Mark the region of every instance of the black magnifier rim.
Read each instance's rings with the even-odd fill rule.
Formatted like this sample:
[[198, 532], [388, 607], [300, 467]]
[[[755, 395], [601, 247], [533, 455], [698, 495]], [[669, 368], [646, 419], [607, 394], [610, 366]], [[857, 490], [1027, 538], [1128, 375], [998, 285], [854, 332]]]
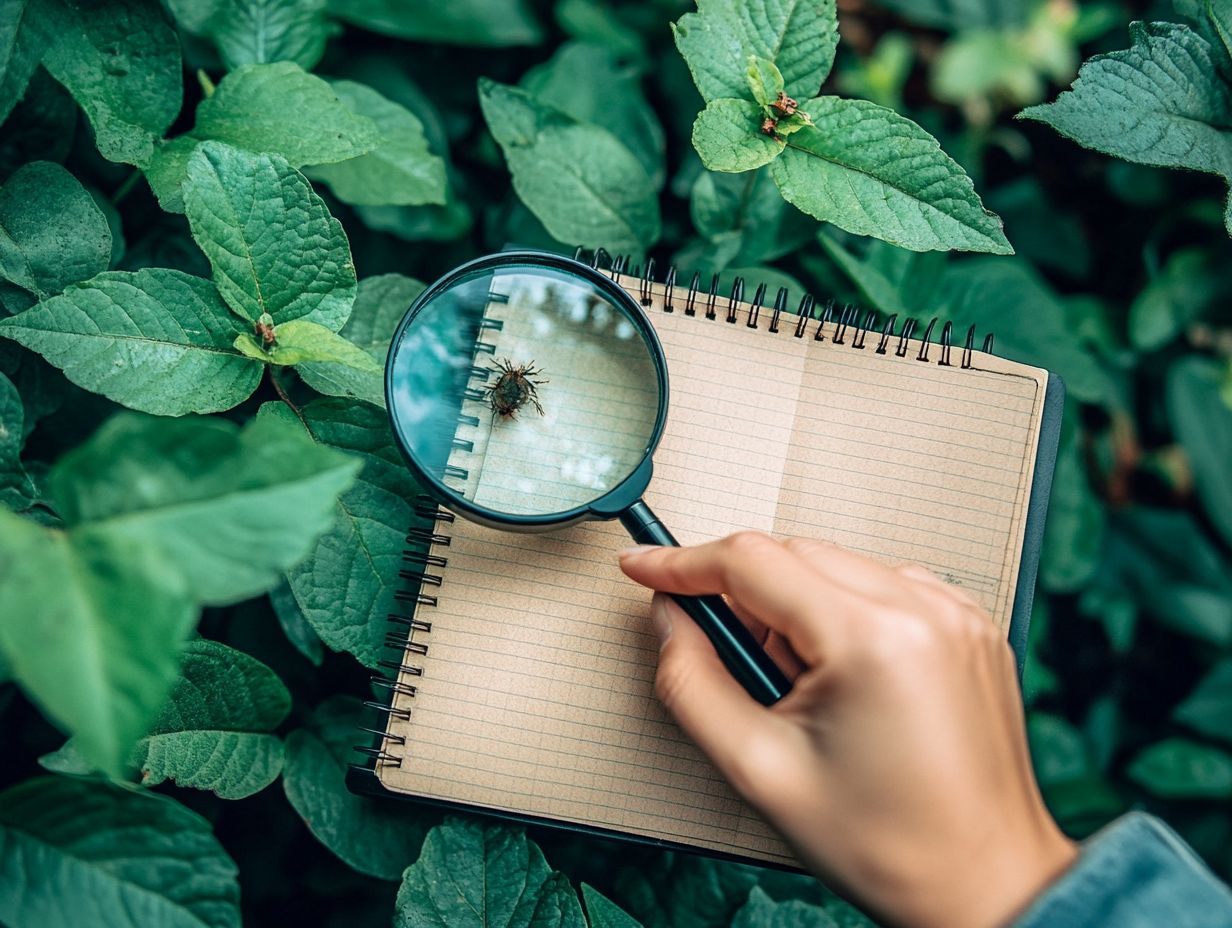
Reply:
[[[442, 505], [477, 522], [491, 527], [530, 530], [560, 527], [588, 519], [615, 517], [639, 498], [649, 482], [652, 457], [660, 441], [666, 422], [669, 392], [668, 372], [662, 345], [641, 305], [607, 274], [588, 264], [548, 252], [523, 250], [497, 253], [464, 263], [429, 286], [413, 301], [395, 330], [386, 361], [385, 376], [385, 398], [392, 430], [396, 443], [418, 482]], [[465, 276], [484, 271], [491, 271], [515, 265], [556, 270], [576, 276], [591, 284], [626, 312], [626, 316], [642, 336], [652, 359], [660, 385], [656, 419], [642, 463], [616, 486], [587, 504], [556, 513], [528, 515], [501, 512], [470, 502], [420, 466], [397, 414], [393, 398], [394, 364], [406, 330], [426, 305]]]

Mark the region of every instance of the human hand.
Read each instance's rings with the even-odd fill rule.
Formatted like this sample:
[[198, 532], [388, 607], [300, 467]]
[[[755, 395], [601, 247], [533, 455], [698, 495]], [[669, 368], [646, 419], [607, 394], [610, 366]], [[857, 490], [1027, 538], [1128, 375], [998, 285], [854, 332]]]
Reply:
[[[686, 732], [742, 795], [791, 843], [805, 866], [891, 925], [987, 928], [1006, 924], [1074, 860], [1077, 851], [1048, 814], [1033, 778], [1013, 657], [1002, 633], [975, 600], [918, 565], [891, 567], [827, 543], [746, 532], [693, 548], [635, 548], [621, 553], [621, 568], [634, 580], [655, 590], [654, 621], [663, 641], [656, 681], [656, 693]], [[756, 703], [725, 670], [705, 635], [663, 592], [693, 595], [723, 593], [788, 674], [796, 673], [793, 691], [771, 708]]]

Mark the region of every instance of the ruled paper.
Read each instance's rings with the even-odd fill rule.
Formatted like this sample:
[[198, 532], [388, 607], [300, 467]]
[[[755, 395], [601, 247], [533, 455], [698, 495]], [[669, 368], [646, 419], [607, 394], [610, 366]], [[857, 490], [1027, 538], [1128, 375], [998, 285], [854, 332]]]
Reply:
[[[794, 317], [785, 316], [774, 334], [765, 309], [752, 329], [744, 306], [736, 324], [683, 314], [684, 292], [675, 292], [675, 312], [665, 313], [659, 287], [649, 313], [669, 361], [671, 406], [647, 501], [685, 545], [746, 528], [827, 539], [889, 562], [920, 562], [978, 598], [1003, 630], [1009, 625], [1047, 374], [1040, 370], [976, 353], [975, 369], [961, 370], [959, 349], [944, 367], [934, 345], [928, 363], [916, 359], [921, 344], [912, 341], [899, 358], [896, 338], [878, 355], [878, 335], [869, 335], [863, 349], [833, 342], [833, 323], [814, 341], [815, 323], [796, 339]], [[401, 764], [378, 767], [381, 782], [392, 790], [672, 840], [770, 862], [794, 863], [790, 851], [684, 737], [652, 696], [657, 644], [648, 622], [648, 593], [622, 577], [615, 553], [629, 542], [619, 525], [591, 523], [544, 536], [501, 533], [458, 520], [433, 553], [446, 558], [436, 607], [419, 607], [419, 617], [432, 623], [427, 655], [410, 658], [423, 666], [416, 698], [396, 697], [411, 719], [390, 718], [390, 734], [406, 738]]]

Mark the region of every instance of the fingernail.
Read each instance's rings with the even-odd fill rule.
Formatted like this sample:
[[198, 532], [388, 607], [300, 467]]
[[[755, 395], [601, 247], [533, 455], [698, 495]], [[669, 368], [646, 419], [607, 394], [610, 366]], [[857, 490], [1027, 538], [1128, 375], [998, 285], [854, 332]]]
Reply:
[[668, 596], [657, 592], [652, 598], [651, 609], [651, 621], [660, 641], [660, 649], [665, 645], [672, 632], [672, 618], [668, 606]]
[[652, 545], [637, 545], [625, 548], [619, 552], [618, 557], [622, 560], [628, 557], [651, 551], [658, 550], [662, 546]]

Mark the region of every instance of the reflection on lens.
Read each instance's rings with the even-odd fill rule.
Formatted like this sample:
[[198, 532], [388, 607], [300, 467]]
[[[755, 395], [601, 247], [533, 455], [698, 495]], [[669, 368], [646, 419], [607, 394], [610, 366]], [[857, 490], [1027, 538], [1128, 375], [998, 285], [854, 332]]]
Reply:
[[392, 359], [390, 405], [403, 439], [419, 467], [463, 499], [499, 513], [540, 516], [565, 512], [592, 502], [622, 482], [648, 454], [658, 418], [661, 387], [651, 348], [625, 308], [586, 280], [556, 269], [517, 264], [466, 274], [422, 306], [405, 329]]

